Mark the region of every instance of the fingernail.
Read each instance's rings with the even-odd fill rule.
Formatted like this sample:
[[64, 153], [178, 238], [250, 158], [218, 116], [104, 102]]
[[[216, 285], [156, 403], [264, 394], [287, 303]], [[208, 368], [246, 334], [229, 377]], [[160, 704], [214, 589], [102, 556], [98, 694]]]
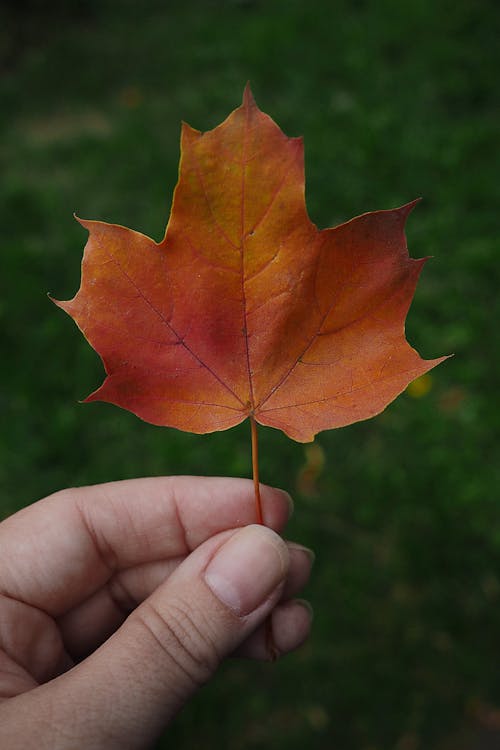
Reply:
[[250, 525], [236, 532], [217, 552], [208, 565], [204, 575], [205, 581], [217, 598], [228, 607], [241, 615], [249, 614], [261, 604], [285, 578], [289, 563], [288, 550], [283, 541], [269, 528], [258, 525]]

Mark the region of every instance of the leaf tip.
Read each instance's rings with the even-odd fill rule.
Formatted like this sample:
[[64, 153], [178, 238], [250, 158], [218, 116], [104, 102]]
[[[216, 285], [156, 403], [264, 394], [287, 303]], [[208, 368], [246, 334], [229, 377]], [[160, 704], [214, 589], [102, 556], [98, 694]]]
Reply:
[[407, 217], [419, 203], [423, 200], [422, 197], [417, 197], [417, 198], [400, 207], [399, 211], [400, 211], [406, 221]]
[[81, 218], [74, 211], [73, 216], [73, 218], [83, 227], [89, 231], [91, 231], [90, 230], [89, 226], [90, 222]]
[[242, 104], [244, 108], [251, 108], [256, 106], [255, 98], [254, 98], [249, 81], [247, 81], [244, 91], [243, 95]]
[[50, 294], [52, 293], [47, 292], [47, 296], [49, 300], [57, 306], [65, 311], [67, 311], [68, 301], [59, 300], [55, 298]]
[[86, 397], [85, 398], [80, 400], [79, 403], [80, 403], [84, 404], [102, 400], [100, 397], [99, 393], [101, 390], [102, 386], [95, 390]]
[[181, 121], [181, 143], [184, 144], [188, 141], [193, 140], [201, 135], [201, 131], [193, 127], [188, 123], [184, 121]]

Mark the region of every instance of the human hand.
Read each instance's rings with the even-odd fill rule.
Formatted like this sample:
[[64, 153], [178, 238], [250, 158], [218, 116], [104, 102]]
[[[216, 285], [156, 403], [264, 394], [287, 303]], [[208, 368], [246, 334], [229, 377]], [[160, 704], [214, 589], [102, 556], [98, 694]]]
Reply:
[[264, 660], [268, 655], [265, 620], [271, 615], [273, 641], [280, 654], [292, 650], [304, 641], [310, 630], [310, 611], [305, 604], [292, 598], [309, 578], [312, 557], [309, 551], [278, 536], [290, 513], [286, 493], [262, 486], [265, 526], [253, 526], [253, 486], [249, 480], [216, 478], [172, 477], [131, 480], [62, 491], [18, 512], [0, 524], [0, 747], [4, 750], [81, 750], [131, 750], [149, 746], [191, 695], [214, 674], [222, 659], [232, 653]]

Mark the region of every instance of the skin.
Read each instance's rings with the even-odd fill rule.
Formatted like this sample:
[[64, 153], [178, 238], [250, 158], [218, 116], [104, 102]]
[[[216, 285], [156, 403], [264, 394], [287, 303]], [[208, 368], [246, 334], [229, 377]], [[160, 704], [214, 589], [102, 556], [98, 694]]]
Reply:
[[223, 659], [233, 654], [259, 659], [270, 659], [270, 627], [273, 647], [280, 655], [294, 649], [308, 637], [311, 621], [310, 606], [294, 597], [308, 579], [313, 557], [311, 551], [280, 536], [292, 509], [287, 493], [261, 486], [265, 527], [254, 525], [253, 483], [240, 479], [160, 476], [61, 491], [20, 511], [0, 524], [0, 746], [5, 750], [135, 749], [149, 747], [191, 696], [214, 675]]

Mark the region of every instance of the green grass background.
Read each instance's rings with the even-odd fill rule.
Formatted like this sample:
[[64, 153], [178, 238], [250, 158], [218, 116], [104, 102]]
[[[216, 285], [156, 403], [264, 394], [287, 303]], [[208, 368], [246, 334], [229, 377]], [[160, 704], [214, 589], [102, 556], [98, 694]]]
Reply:
[[179, 124], [181, 118], [203, 131], [216, 125], [238, 104], [248, 78], [258, 102], [288, 134], [305, 136], [308, 211], [315, 222], [326, 227], [368, 210], [393, 207], [423, 195], [407, 226], [412, 256], [434, 256], [423, 273], [407, 325], [408, 338], [427, 359], [454, 351], [456, 356], [434, 371], [420, 394], [405, 393], [378, 418], [317, 437], [326, 462], [309, 484], [302, 480], [307, 450], [274, 430], [261, 430], [261, 473], [263, 481], [287, 488], [297, 499], [289, 534], [318, 551], [315, 571], [307, 593], [315, 608], [314, 632], [308, 646], [274, 666], [231, 662], [178, 717], [160, 747], [188, 748], [382, 750], [471, 750], [500, 747], [500, 534], [499, 463], [493, 447], [499, 424], [497, 392], [498, 354], [498, 43], [500, 5], [486, 0], [350, 0], [112, 2], [20, 1], [2, 4], [0, 20], [0, 126], [1, 334], [0, 515], [5, 515], [61, 487], [146, 475], [168, 473], [250, 475], [249, 426], [210, 436], [196, 436], [151, 426], [110, 405], [76, 403], [102, 382], [102, 364], [67, 317], [48, 302], [46, 291], [65, 299], [77, 291], [85, 233], [71, 214], [124, 224], [158, 239], [162, 237], [177, 173]]

